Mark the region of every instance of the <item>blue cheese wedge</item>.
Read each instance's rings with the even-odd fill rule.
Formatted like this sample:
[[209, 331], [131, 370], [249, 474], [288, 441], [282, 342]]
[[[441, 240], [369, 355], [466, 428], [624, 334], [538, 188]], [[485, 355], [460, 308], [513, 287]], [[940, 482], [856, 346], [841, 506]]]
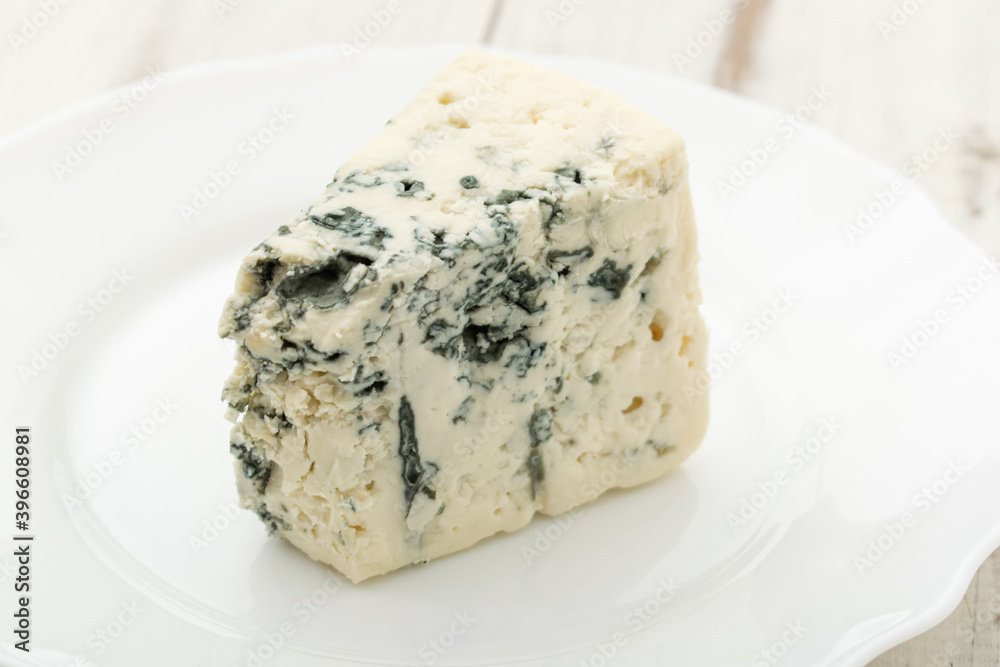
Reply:
[[445, 69], [362, 150], [341, 167], [319, 200], [256, 247], [244, 260], [220, 322], [220, 335], [237, 342], [236, 369], [223, 390], [234, 424], [230, 442], [242, 505], [255, 511], [271, 531], [356, 581], [463, 549], [496, 532], [520, 529], [538, 512], [555, 516], [588, 501], [608, 488], [633, 486], [662, 475], [689, 456], [704, 436], [708, 411], [704, 377], [707, 335], [699, 310], [696, 233], [683, 140], [657, 118], [596, 87], [548, 70], [489, 54], [467, 51]]

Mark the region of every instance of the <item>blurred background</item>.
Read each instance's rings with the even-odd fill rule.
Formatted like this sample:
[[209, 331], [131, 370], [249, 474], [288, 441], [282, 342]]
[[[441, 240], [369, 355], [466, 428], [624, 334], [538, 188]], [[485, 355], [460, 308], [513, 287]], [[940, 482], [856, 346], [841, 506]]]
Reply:
[[[792, 112], [818, 88], [829, 98], [810, 119], [856, 150], [893, 167], [919, 182], [953, 224], [993, 255], [1000, 255], [1000, 10], [996, 0], [520, 0], [2, 0], [0, 10], [0, 135], [102, 91], [163, 71], [210, 60], [275, 53], [317, 44], [332, 44], [347, 50], [357, 44], [392, 47], [440, 43], [484, 43], [508, 49], [596, 57], [654, 70], [732, 91]], [[944, 623], [873, 661], [877, 667], [932, 665], [991, 667], [1000, 664], [1000, 551], [983, 565], [959, 607]], [[391, 5], [394, 19], [364, 34], [364, 27]]]

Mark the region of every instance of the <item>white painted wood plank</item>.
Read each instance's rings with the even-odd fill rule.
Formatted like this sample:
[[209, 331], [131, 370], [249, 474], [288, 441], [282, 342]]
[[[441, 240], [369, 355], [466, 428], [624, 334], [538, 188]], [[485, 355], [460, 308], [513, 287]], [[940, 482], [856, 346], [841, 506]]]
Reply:
[[979, 570], [963, 600], [955, 611], [943, 622], [931, 630], [887, 652], [871, 663], [869, 667], [919, 667], [939, 665], [954, 667], [995, 667], [1000, 664], [1000, 551], [997, 551]]
[[136, 77], [148, 63], [135, 61], [132, 57], [149, 37], [157, 3], [140, 2], [128, 3], [99, 0], [89, 3], [53, 4], [59, 9], [50, 16], [39, 9], [39, 3], [31, 0], [9, 0], [2, 5], [0, 25], [10, 26], [3, 33], [3, 44], [0, 48], [0, 88], [4, 100], [0, 107], [0, 134], [44, 114]]
[[183, 25], [192, 27], [194, 32], [182, 41], [174, 40], [165, 51], [165, 59], [170, 67], [211, 58], [262, 54], [316, 44], [346, 43], [363, 50], [367, 45], [382, 46], [450, 42], [478, 42], [483, 33], [493, 5], [492, 0], [474, 0], [463, 2], [448, 0], [291, 0], [282, 3], [271, 0], [245, 0], [232, 10], [216, 11], [219, 6], [237, 0], [187, 0], [184, 4], [187, 10]]
[[[861, 151], [897, 168], [920, 173], [921, 164], [928, 165], [919, 180], [954, 224], [977, 240], [989, 253], [1000, 254], [1000, 74], [1000, 45], [995, 36], [1000, 23], [1000, 4], [983, 0], [956, 0], [946, 3], [905, 3], [919, 8], [911, 16], [902, 11], [899, 0], [842, 0], [836, 3], [818, 3], [807, 0], [772, 0], [754, 52], [754, 62], [739, 86], [742, 93], [772, 105], [790, 109], [803, 102], [811, 86], [826, 85], [834, 95], [813, 120]], [[938, 137], [951, 134], [957, 137], [943, 152], [933, 149], [947, 144]]]
[[[40, 13], [38, 0], [5, 0], [0, 5], [0, 26], [7, 26], [0, 52], [0, 135], [47, 113], [120, 84], [142, 77], [147, 67], [170, 69], [201, 61], [272, 53], [315, 44], [355, 43], [358, 30], [369, 29], [371, 45], [394, 45], [445, 42], [477, 42], [483, 35], [493, 7], [493, 0], [290, 0], [281, 3], [270, 0], [91, 0], [60, 5], [58, 0], [47, 0], [59, 8], [51, 19]], [[42, 27], [31, 27], [33, 17]]]
[[994, 38], [1000, 23], [1000, 4], [986, 0], [960, 0], [922, 5], [913, 16], [892, 14], [900, 0], [844, 0], [833, 4], [808, 0], [711, 0], [694, 4], [680, 0], [619, 2], [592, 0], [506, 0], [494, 43], [524, 50], [596, 56], [676, 74], [698, 81], [726, 86], [771, 105], [791, 110], [801, 105], [814, 85], [826, 85], [835, 95], [812, 119], [862, 152], [899, 169], [914, 168], [921, 155], [933, 156], [932, 144], [951, 128], [960, 138], [933, 163], [919, 180], [951, 220], [993, 254], [1000, 254], [1000, 77], [1000, 42]]
[[[587, 55], [677, 74], [703, 81], [712, 79], [717, 60], [725, 46], [725, 36], [729, 29], [720, 19], [723, 12], [738, 5], [736, 0], [706, 0], [695, 2], [680, 0], [634, 0], [630, 2], [586, 0], [505, 0], [493, 43], [509, 48], [540, 52]], [[691, 40], [701, 39], [703, 46], [695, 42], [692, 49]], [[693, 58], [686, 55], [690, 47]], [[689, 63], [677, 58], [689, 58]]]

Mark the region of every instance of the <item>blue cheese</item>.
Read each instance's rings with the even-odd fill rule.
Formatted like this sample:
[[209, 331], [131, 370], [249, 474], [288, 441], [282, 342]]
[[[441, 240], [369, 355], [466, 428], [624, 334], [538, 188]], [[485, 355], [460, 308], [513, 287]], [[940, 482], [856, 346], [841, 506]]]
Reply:
[[564, 75], [489, 54], [468, 51], [447, 67], [361, 151], [342, 166], [319, 200], [256, 247], [244, 260], [221, 319], [220, 334], [237, 342], [236, 367], [223, 392], [234, 423], [230, 442], [242, 505], [257, 512], [269, 530], [356, 581], [465, 548], [490, 535], [522, 528], [536, 512], [557, 515], [590, 500], [606, 488], [631, 486], [656, 478], [680, 463], [698, 446], [707, 424], [707, 393], [692, 392], [705, 368], [707, 333], [699, 312], [696, 234], [682, 138], [660, 121], [607, 92]]

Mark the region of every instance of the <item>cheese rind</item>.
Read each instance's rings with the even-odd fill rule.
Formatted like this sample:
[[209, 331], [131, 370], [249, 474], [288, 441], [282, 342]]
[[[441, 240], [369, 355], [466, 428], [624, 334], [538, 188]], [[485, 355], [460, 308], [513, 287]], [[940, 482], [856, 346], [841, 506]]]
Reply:
[[241, 502], [258, 513], [269, 529], [355, 581], [464, 548], [491, 534], [522, 528], [536, 512], [560, 514], [610, 489], [643, 483], [678, 465], [700, 442], [707, 424], [708, 398], [703, 383], [708, 335], [699, 313], [696, 236], [683, 141], [659, 120], [596, 87], [554, 72], [484, 53], [466, 52], [444, 70], [362, 150], [341, 167], [321, 199], [254, 249], [244, 260], [220, 323], [220, 335], [238, 342], [236, 369], [223, 390], [235, 422], [231, 438]]

